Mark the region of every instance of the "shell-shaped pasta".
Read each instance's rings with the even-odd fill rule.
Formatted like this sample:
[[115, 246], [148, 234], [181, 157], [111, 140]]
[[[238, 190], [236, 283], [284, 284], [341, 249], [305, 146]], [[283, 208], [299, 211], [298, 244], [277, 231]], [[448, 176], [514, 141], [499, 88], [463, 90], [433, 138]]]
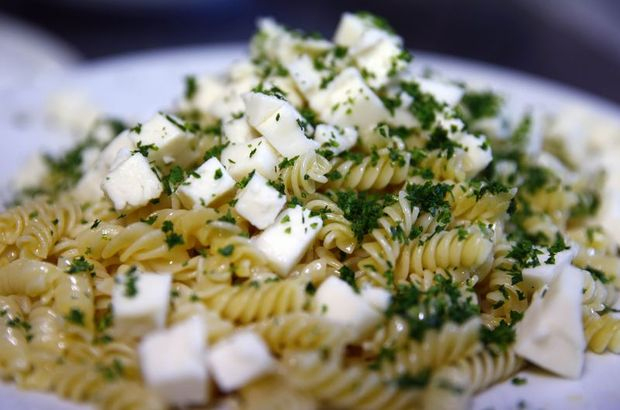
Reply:
[[295, 388], [318, 398], [325, 407], [332, 408], [381, 409], [415, 409], [421, 403], [422, 389], [403, 389], [382, 379], [379, 373], [369, 370], [366, 366], [360, 365], [345, 366], [332, 358], [323, 359], [319, 352], [287, 351], [283, 359], [284, 367], [283, 374]]
[[331, 161], [332, 167], [332, 172], [338, 171], [340, 177], [329, 181], [325, 184], [325, 188], [330, 189], [354, 189], [359, 191], [384, 189], [388, 186], [404, 184], [409, 174], [411, 154], [407, 151], [397, 152], [396, 160], [391, 159], [391, 152], [387, 149], [382, 149], [378, 151], [376, 156], [367, 156], [361, 159], [359, 163], [351, 159], [335, 158]]
[[313, 150], [298, 157], [292, 165], [280, 170], [279, 178], [284, 184], [286, 192], [299, 198], [301, 198], [316, 191], [317, 185], [325, 184], [328, 180], [325, 175], [329, 172], [332, 166], [328, 160], [319, 154], [315, 153]]
[[216, 312], [226, 319], [239, 323], [248, 323], [266, 319], [274, 316], [303, 310], [307, 301], [307, 295], [305, 291], [307, 282], [304, 278], [264, 283], [253, 282], [239, 286], [220, 285], [204, 282], [199, 282], [195, 289], [196, 296], [207, 308]]
[[352, 339], [348, 328], [336, 325], [321, 316], [301, 312], [275, 317], [247, 326], [252, 330], [259, 334], [265, 341], [273, 352], [280, 354], [285, 350], [296, 349], [309, 350], [338, 349]]

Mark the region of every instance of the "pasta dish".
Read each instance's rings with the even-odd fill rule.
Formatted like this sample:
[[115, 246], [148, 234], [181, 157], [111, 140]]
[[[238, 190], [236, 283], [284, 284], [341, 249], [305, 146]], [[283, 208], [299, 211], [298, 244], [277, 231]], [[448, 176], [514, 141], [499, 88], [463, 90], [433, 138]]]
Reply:
[[617, 245], [609, 227], [600, 226], [597, 216], [604, 200], [605, 171], [580, 161], [557, 118], [530, 109], [515, 109], [503, 95], [421, 70], [387, 21], [362, 11], [343, 15], [332, 40], [290, 29], [270, 19], [260, 20], [246, 59], [234, 63], [225, 75], [187, 75], [183, 94], [167, 109], [138, 124], [101, 118], [74, 148], [58, 156], [40, 154], [35, 180], [20, 184], [15, 203], [0, 215], [0, 375], [25, 390], [48, 391], [62, 397], [108, 409], [160, 409], [178, 407], [225, 409], [467, 409], [474, 394], [513, 376], [526, 366], [534, 366], [561, 377], [575, 379], [582, 376], [586, 351], [620, 353], [620, 319], [614, 316], [620, 269]]

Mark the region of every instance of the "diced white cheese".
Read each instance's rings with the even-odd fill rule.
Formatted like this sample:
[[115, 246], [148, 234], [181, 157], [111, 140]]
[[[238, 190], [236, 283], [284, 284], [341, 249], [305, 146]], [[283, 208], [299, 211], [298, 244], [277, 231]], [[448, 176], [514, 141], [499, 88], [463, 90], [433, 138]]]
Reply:
[[232, 143], [222, 151], [222, 163], [235, 180], [240, 180], [254, 170], [266, 178], [271, 179], [276, 178], [276, 166], [278, 163], [278, 154], [264, 137], [258, 137], [246, 143]]
[[463, 162], [463, 167], [468, 177], [472, 177], [476, 175], [481, 171], [486, 168], [492, 159], [492, 154], [491, 149], [484, 137], [480, 138], [474, 136], [470, 134], [462, 134], [461, 138], [458, 139], [458, 143], [462, 146], [465, 151], [465, 154]]
[[132, 140], [136, 145], [148, 146], [153, 145], [158, 148], [147, 151], [149, 159], [160, 163], [169, 163], [174, 162], [181, 166], [187, 166], [192, 156], [188, 154], [188, 147], [191, 137], [185, 130], [181, 128], [183, 121], [177, 118], [159, 113], [136, 129], [130, 132], [130, 136]]
[[404, 55], [399, 38], [389, 34], [384, 31], [375, 29], [365, 32], [359, 42], [351, 48], [350, 52], [353, 57], [358, 68], [363, 69], [368, 73], [367, 80], [368, 84], [373, 87], [378, 88], [386, 84], [389, 80], [390, 76], [399, 72], [407, 65], [407, 60], [401, 57]]
[[334, 36], [334, 42], [339, 45], [350, 47], [359, 41], [363, 34], [368, 28], [367, 24], [364, 20], [352, 13], [343, 13], [335, 33]]
[[288, 65], [288, 70], [297, 87], [302, 94], [307, 95], [315, 93], [319, 88], [321, 81], [321, 76], [314, 67], [312, 61], [309, 56], [305, 55]]
[[244, 188], [238, 194], [235, 206], [235, 210], [257, 228], [264, 229], [273, 223], [286, 202], [286, 196], [282, 194], [272, 186], [268, 184], [268, 180], [256, 172]]
[[315, 294], [313, 308], [315, 312], [340, 325], [348, 327], [354, 332], [356, 336], [361, 336], [380, 322], [382, 314], [361, 295], [355, 292], [351, 286], [337, 277], [331, 276], [320, 285]]
[[324, 122], [343, 127], [354, 126], [364, 129], [375, 127], [380, 122], [385, 121], [389, 118], [389, 114], [378, 96], [368, 87], [357, 69], [350, 67], [344, 70], [332, 81], [328, 84], [325, 90], [321, 90], [317, 95], [309, 99], [311, 108], [318, 113]]
[[388, 291], [383, 288], [371, 286], [366, 286], [361, 289], [360, 293], [363, 299], [373, 307], [378, 310], [382, 312], [386, 311], [390, 303], [391, 299], [391, 295]]
[[211, 112], [211, 109], [214, 103], [223, 96], [226, 91], [224, 84], [218, 79], [211, 75], [206, 74], [195, 78], [196, 84], [196, 90], [189, 100], [183, 100], [181, 109], [196, 109], [203, 112]]
[[[563, 271], [571, 263], [578, 251], [578, 246], [574, 246], [571, 248], [560, 252], [555, 255], [555, 264], [546, 264], [543, 260], [541, 265], [535, 267], [525, 268], [522, 272], [524, 285], [529, 287], [532, 291], [536, 291], [542, 288], [543, 286], [548, 285], [552, 282], [556, 275]], [[544, 260], [548, 259], [549, 255], [547, 254]]]
[[351, 127], [346, 127], [342, 128], [326, 124], [318, 124], [314, 134], [314, 139], [324, 147], [330, 150], [336, 155], [352, 148], [357, 143], [358, 134], [355, 128]]
[[168, 329], [155, 332], [146, 335], [139, 345], [139, 353], [142, 372], [147, 385], [155, 391], [171, 405], [183, 407], [183, 406], [204, 404], [209, 401], [208, 373], [206, 359], [207, 350], [206, 346], [207, 332], [203, 321], [198, 316], [194, 316]]
[[111, 168], [112, 164], [120, 151], [123, 150], [127, 150], [131, 151], [136, 149], [136, 146], [129, 134], [129, 130], [125, 130], [113, 139], [102, 151], [99, 157], [97, 166], [102, 168], [107, 171]]
[[257, 335], [250, 331], [240, 331], [227, 338], [220, 341], [212, 347], [208, 357], [209, 367], [218, 386], [224, 392], [230, 392], [244, 386], [256, 378], [274, 370], [275, 363], [264, 341]]
[[[308, 126], [305, 120], [291, 104], [274, 96], [251, 92], [243, 95], [246, 106], [246, 113], [248, 116], [248, 122], [267, 139], [274, 148], [282, 155], [286, 157], [293, 157], [318, 148], [318, 144], [306, 136], [304, 129]], [[261, 108], [256, 106], [261, 104]], [[275, 111], [271, 110], [276, 107]]]
[[245, 106], [245, 115], [249, 124], [255, 127], [261, 124], [278, 111], [281, 107], [285, 105], [286, 101], [271, 95], [267, 95], [262, 93], [253, 92], [249, 92], [242, 95]]
[[82, 172], [85, 173], [89, 170], [93, 168], [96, 164], [100, 155], [100, 150], [95, 147], [90, 147], [83, 150], [81, 158], [82, 161], [80, 167]]
[[231, 191], [235, 185], [235, 181], [217, 158], [213, 157], [206, 161], [198, 168], [185, 180], [177, 190], [177, 194], [181, 200], [184, 206], [190, 209], [202, 206], [207, 206], [214, 201]]
[[278, 77], [273, 77], [268, 80], [264, 82], [264, 86], [267, 90], [273, 87], [276, 87], [282, 91], [285, 95], [287, 100], [294, 106], [300, 106], [304, 104], [304, 101], [296, 86], [296, 84], [294, 80], [288, 76], [276, 76]]
[[115, 128], [111, 122], [106, 120], [98, 120], [89, 132], [89, 136], [101, 144], [109, 143], [115, 136]]
[[246, 143], [259, 136], [254, 129], [249, 125], [244, 115], [240, 118], [232, 118], [226, 121], [222, 125], [222, 132], [225, 138], [232, 143]]
[[119, 210], [138, 207], [146, 205], [150, 200], [158, 198], [161, 194], [163, 190], [160, 180], [145, 157], [139, 153], [135, 153], [112, 169], [107, 175], [101, 185], [101, 188], [114, 204], [115, 208]]
[[316, 237], [323, 224], [322, 219], [318, 216], [310, 216], [310, 211], [300, 206], [287, 209], [280, 214], [275, 222], [261, 233], [253, 238], [253, 243], [264, 253], [273, 269], [280, 275], [286, 275], [301, 258]]
[[13, 181], [13, 185], [17, 191], [27, 188], [32, 188], [39, 184], [44, 177], [48, 173], [48, 168], [43, 156], [37, 153], [28, 158], [21, 167], [19, 172], [16, 175]]
[[242, 91], [238, 91], [231, 89], [221, 98], [215, 101], [211, 108], [211, 113], [212, 115], [221, 119], [226, 119], [231, 118], [241, 112], [243, 112], [245, 108], [244, 103], [239, 93], [248, 89], [245, 87], [239, 87]]
[[80, 179], [73, 191], [73, 194], [79, 202], [91, 202], [99, 200], [105, 197], [105, 195], [101, 187], [102, 183], [105, 179], [107, 174], [104, 170], [98, 167], [94, 167], [87, 171]]
[[169, 304], [169, 300], [171, 285], [171, 274], [144, 273], [136, 270], [116, 276], [112, 294], [112, 307], [114, 314], [114, 325], [115, 333], [134, 337], [141, 336], [153, 329], [158, 329], [164, 327]]
[[516, 339], [515, 350], [518, 355], [539, 366], [564, 377], [571, 378], [578, 378], [581, 374], [584, 362], [586, 345], [581, 316], [582, 292], [584, 277], [580, 269], [568, 266], [558, 274], [548, 287], [535, 294], [529, 307], [525, 312], [523, 319], [516, 325]]
[[421, 91], [424, 93], [430, 94], [436, 101], [452, 106], [456, 105], [460, 101], [466, 91], [457, 85], [448, 82], [435, 79], [431, 79], [422, 77], [418, 77], [416, 81]]

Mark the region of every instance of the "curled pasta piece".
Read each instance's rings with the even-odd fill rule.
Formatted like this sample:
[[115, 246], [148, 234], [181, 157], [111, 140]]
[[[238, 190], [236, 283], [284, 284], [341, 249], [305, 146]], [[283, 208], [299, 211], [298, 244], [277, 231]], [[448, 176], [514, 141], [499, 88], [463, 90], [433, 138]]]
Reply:
[[279, 179], [284, 183], [285, 190], [290, 194], [300, 198], [315, 192], [318, 184], [324, 184], [329, 180], [325, 175], [329, 172], [332, 166], [327, 159], [311, 150], [297, 158], [292, 165], [280, 169]]
[[253, 272], [260, 271], [268, 271], [267, 265], [267, 261], [263, 253], [253, 245], [249, 238], [238, 236], [231, 236], [227, 237], [214, 239], [211, 244], [208, 255], [205, 260], [204, 267], [204, 271], [208, 274], [219, 272], [233, 271], [239, 277], [247, 278], [251, 276]]
[[243, 400], [242, 410], [288, 410], [292, 409], [299, 410], [313, 410], [317, 409], [317, 403], [308, 395], [300, 392], [293, 388], [288, 381], [285, 376], [274, 375], [261, 378], [241, 388], [239, 394]]
[[67, 362], [57, 365], [53, 370], [51, 376], [52, 383], [51, 390], [62, 397], [79, 402], [93, 402], [103, 408], [113, 410], [150, 409], [148, 410], [166, 409], [165, 405], [158, 395], [142, 386], [140, 383], [128, 380], [109, 380], [105, 377], [105, 373], [93, 366], [71, 362]]
[[419, 164], [420, 167], [430, 169], [437, 180], [444, 181], [454, 181], [461, 182], [473, 177], [466, 170], [464, 164], [464, 151], [457, 149], [458, 153], [449, 158], [445, 154], [440, 151], [434, 151], [428, 154]]
[[315, 396], [328, 408], [385, 409], [415, 409], [421, 403], [422, 389], [403, 389], [382, 379], [379, 373], [369, 370], [366, 366], [358, 365], [344, 366], [333, 358], [324, 359], [319, 352], [287, 351], [283, 357], [284, 369], [284, 376], [299, 390]]
[[483, 231], [477, 226], [471, 226], [466, 228], [453, 229], [432, 234], [428, 237], [417, 239], [411, 244], [405, 247], [398, 263], [397, 270], [410, 272], [422, 272], [427, 269], [431, 270], [452, 268], [477, 269], [483, 274], [487, 268], [482, 266], [488, 265], [492, 259], [493, 249], [493, 243], [488, 233]]
[[364, 157], [360, 160], [353, 159], [335, 158], [331, 161], [333, 178], [325, 184], [325, 188], [330, 189], [354, 189], [360, 191], [385, 189], [387, 186], [403, 184], [409, 175], [411, 154], [407, 151], [395, 152], [388, 149], [382, 149], [377, 151], [377, 155], [372, 155]]
[[582, 296], [582, 303], [584, 308], [592, 312], [600, 312], [604, 310], [608, 307], [614, 305], [617, 299], [617, 292], [613, 283], [603, 283], [600, 279], [596, 279], [591, 273], [583, 269], [584, 282]]
[[57, 283], [65, 274], [58, 268], [50, 263], [27, 259], [17, 259], [0, 269], [0, 295], [23, 295], [31, 297], [40, 297], [53, 291]]
[[350, 338], [350, 332], [346, 327], [338, 326], [327, 320], [323, 317], [302, 312], [298, 312], [282, 316], [274, 317], [248, 326], [248, 328], [261, 335], [272, 351], [279, 354], [288, 349], [318, 350], [319, 349], [334, 349], [345, 344]]
[[462, 283], [469, 280], [472, 285], [475, 285], [478, 278], [475, 271], [467, 270], [437, 270], [433, 271], [429, 270], [425, 270], [422, 272], [413, 272], [408, 276], [407, 280], [415, 285], [420, 289], [424, 291], [428, 290], [433, 284], [437, 276], [441, 276], [445, 278], [449, 278], [456, 283]]
[[261, 283], [251, 282], [240, 286], [218, 285], [199, 281], [195, 289], [196, 296], [207, 308], [216, 312], [226, 319], [239, 323], [248, 323], [266, 319], [270, 317], [303, 310], [308, 298], [305, 290], [307, 282], [304, 278], [299, 279]]
[[456, 220], [494, 222], [504, 215], [517, 191], [516, 188], [502, 192], [494, 193], [488, 192], [480, 194], [484, 189], [485, 185], [479, 188], [474, 189], [466, 184], [455, 184], [449, 194], [445, 197], [451, 207], [452, 217]]
[[561, 185], [556, 187], [545, 189], [540, 189], [533, 193], [527, 192], [523, 195], [529, 206], [535, 211], [541, 211], [551, 216], [554, 221], [564, 224], [570, 215], [571, 208], [577, 204], [578, 200], [577, 194], [573, 191]]
[[31, 326], [27, 321], [24, 313], [14, 298], [9, 296], [0, 296], [0, 376], [4, 379], [11, 379], [20, 381], [29, 368], [31, 361], [29, 354], [29, 350], [27, 334], [31, 330]]
[[601, 315], [589, 313], [583, 316], [584, 331], [589, 350], [599, 354], [608, 351], [612, 352], [616, 354], [620, 354], [620, 320], [608, 314]]
[[309, 195], [309, 199], [304, 206], [312, 211], [320, 212], [323, 218], [323, 225], [318, 235], [318, 239], [322, 241], [322, 245], [327, 249], [337, 248], [342, 251], [348, 254], [352, 253], [357, 245], [357, 241], [351, 227], [351, 222], [346, 219], [342, 210], [338, 207], [336, 203], [324, 195], [318, 194]]

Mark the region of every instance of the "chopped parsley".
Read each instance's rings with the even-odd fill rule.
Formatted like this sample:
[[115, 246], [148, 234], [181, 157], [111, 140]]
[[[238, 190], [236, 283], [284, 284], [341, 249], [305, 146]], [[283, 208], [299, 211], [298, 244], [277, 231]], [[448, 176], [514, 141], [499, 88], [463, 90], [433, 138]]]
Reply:
[[352, 230], [356, 236], [357, 240], [361, 242], [366, 234], [378, 227], [378, 220], [383, 214], [383, 208], [394, 202], [394, 198], [389, 195], [380, 195], [364, 192], [344, 191], [336, 192], [336, 203], [343, 212], [346, 219], [350, 221]]
[[84, 314], [80, 309], [76, 308], [71, 308], [66, 316], [64, 317], [67, 321], [76, 325], [83, 326], [85, 325], [85, 319]]
[[441, 110], [442, 106], [432, 95], [425, 93], [421, 91], [418, 84], [414, 82], [403, 82], [401, 85], [403, 91], [411, 96], [413, 100], [409, 108], [410, 111], [418, 120], [423, 129], [430, 129], [436, 119], [436, 115], [437, 111]]
[[490, 329], [485, 326], [481, 326], [480, 333], [480, 338], [483, 344], [487, 347], [495, 348], [504, 351], [516, 340], [516, 333], [512, 326], [502, 319], [498, 326], [493, 329]]
[[174, 232], [174, 226], [172, 221], [167, 220], [163, 222], [161, 230], [166, 234], [165, 240], [167, 244], [169, 249], [171, 249], [175, 246], [184, 244], [184, 240], [182, 236]]
[[467, 111], [471, 120], [478, 120], [484, 118], [493, 117], [498, 114], [501, 106], [502, 100], [500, 96], [489, 91], [478, 92], [470, 91], [462, 96], [461, 103]]
[[126, 274], [124, 285], [124, 296], [131, 298], [135, 297], [138, 293], [137, 282], [139, 278], [137, 274], [137, 269], [134, 265]]
[[161, 177], [161, 180], [166, 194], [170, 195], [182, 184], [186, 177], [185, 171], [180, 166], [176, 165], [171, 168], [169, 173]]
[[446, 196], [451, 192], [453, 186], [445, 183], [439, 183], [435, 184], [431, 181], [427, 181], [423, 184], [410, 184], [406, 187], [407, 197], [411, 204], [420, 208], [420, 210], [430, 213], [441, 225], [445, 225], [450, 222], [452, 216], [451, 211], [450, 203], [446, 200]]
[[594, 279], [599, 281], [604, 284], [606, 284], [610, 282], [610, 278], [602, 271], [594, 268], [590, 266], [588, 266], [584, 269], [589, 272]]
[[445, 153], [448, 159], [452, 158], [455, 152], [455, 149], [462, 146], [448, 137], [448, 132], [443, 128], [438, 126], [433, 129], [430, 135], [430, 138], [425, 147], [426, 149], [431, 150], [438, 150]]
[[203, 160], [205, 162], [211, 158], [215, 158], [220, 159], [221, 157], [222, 152], [229, 144], [229, 142], [227, 142], [223, 144], [218, 144], [212, 147], [204, 153]]
[[86, 260], [84, 256], [79, 256], [74, 258], [73, 259], [69, 267], [65, 272], [71, 274], [79, 273], [84, 272], [86, 273], [94, 271], [94, 265], [90, 263]]
[[218, 249], [218, 253], [222, 255], [223, 256], [230, 256], [233, 254], [234, 250], [234, 245], [230, 244], [226, 246]]
[[132, 154], [139, 153], [145, 157], [148, 157], [149, 151], [158, 151], [159, 149], [158, 145], [153, 144], [143, 145], [141, 141], [138, 141], [136, 150], [132, 151]]
[[355, 276], [355, 272], [347, 266], [343, 265], [340, 269], [339, 272], [340, 278], [348, 284], [350, 285], [353, 290], [357, 293], [359, 293], [359, 288], [356, 282]]
[[394, 384], [401, 389], [420, 389], [425, 387], [428, 383], [430, 381], [431, 373], [430, 369], [426, 369], [414, 375], [407, 373], [405, 373], [399, 376], [394, 380]]
[[185, 92], [184, 94], [186, 99], [190, 101], [193, 99], [196, 94], [198, 90], [198, 85], [195, 76], [186, 76], [185, 79]]

